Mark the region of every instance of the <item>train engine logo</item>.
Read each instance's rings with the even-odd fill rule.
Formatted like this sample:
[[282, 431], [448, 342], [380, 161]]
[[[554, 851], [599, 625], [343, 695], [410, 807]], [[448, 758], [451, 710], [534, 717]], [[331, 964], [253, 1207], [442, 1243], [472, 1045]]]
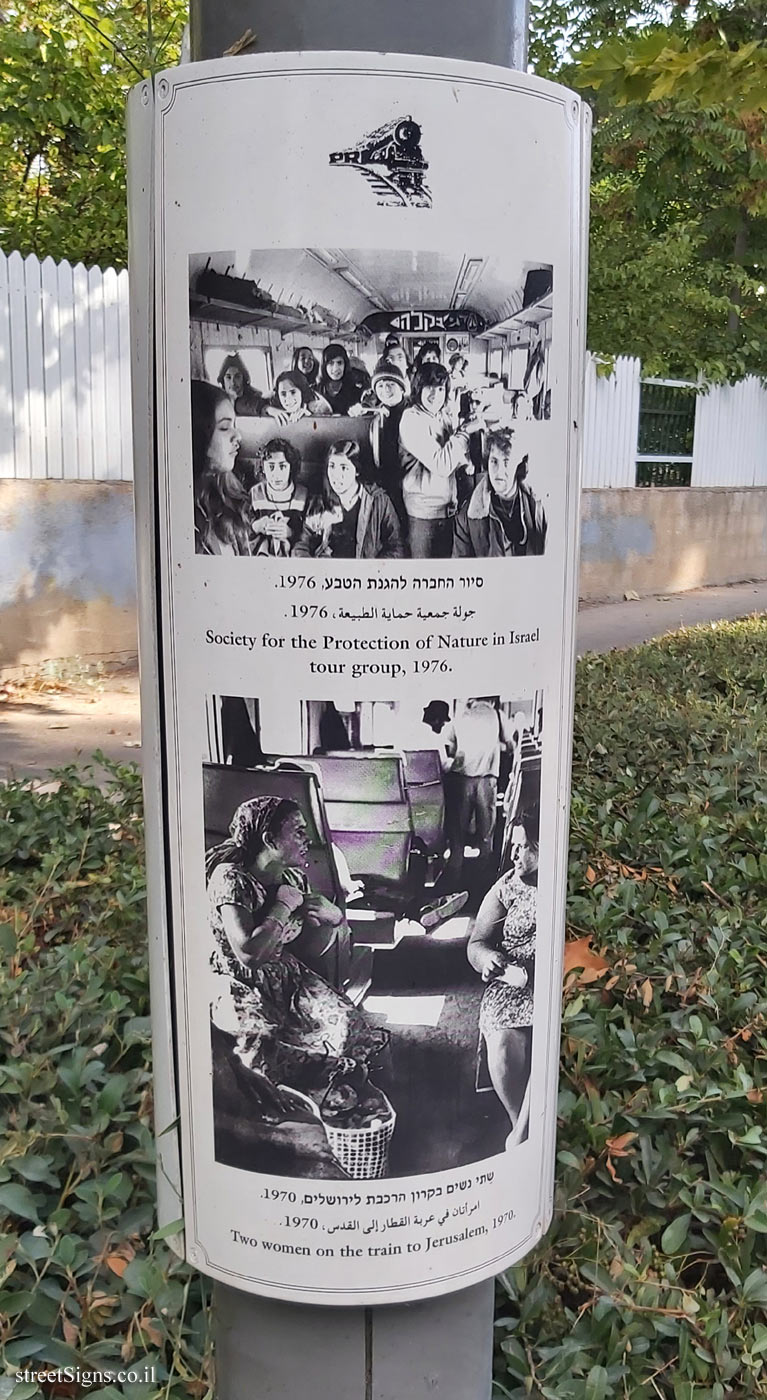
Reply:
[[422, 127], [410, 116], [405, 116], [391, 121], [362, 138], [356, 145], [330, 154], [329, 161], [332, 166], [343, 166], [358, 170], [373, 188], [379, 206], [400, 207], [432, 207], [431, 193], [425, 179], [428, 163], [424, 158], [421, 146]]

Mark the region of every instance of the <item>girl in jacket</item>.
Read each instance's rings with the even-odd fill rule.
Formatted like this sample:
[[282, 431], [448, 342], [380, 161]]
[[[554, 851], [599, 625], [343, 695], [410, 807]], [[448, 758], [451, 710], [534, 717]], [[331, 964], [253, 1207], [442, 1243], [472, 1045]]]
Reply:
[[332, 414], [348, 416], [351, 407], [359, 403], [365, 386], [350, 366], [347, 353], [343, 346], [337, 343], [331, 343], [323, 350], [322, 369], [319, 386], [319, 392], [328, 403]]
[[403, 414], [407, 407], [407, 385], [402, 372], [390, 361], [382, 359], [377, 363], [372, 376], [372, 390], [374, 398], [370, 429], [371, 452], [378, 482], [386, 492], [395, 508], [404, 540], [407, 540], [407, 516], [404, 509], [402, 490], [402, 466], [400, 454], [400, 427]]
[[503, 428], [488, 432], [485, 444], [485, 471], [469, 499], [456, 518], [453, 557], [494, 557], [544, 554], [547, 529], [546, 515], [543, 507], [527, 484], [528, 456], [521, 447], [514, 444], [515, 429]]
[[322, 492], [309, 503], [302, 536], [294, 550], [295, 556], [346, 559], [402, 558], [404, 554], [400, 530], [395, 510], [386, 494], [380, 487], [369, 484], [362, 479], [359, 444], [352, 441], [339, 441], [331, 445], [324, 470]]
[[403, 469], [403, 498], [408, 519], [410, 548], [413, 558], [449, 558], [452, 552], [453, 517], [457, 507], [456, 472], [470, 463], [470, 436], [482, 429], [481, 421], [472, 417], [456, 428], [447, 406], [449, 390], [449, 373], [443, 365], [427, 361], [413, 375], [413, 405], [403, 413], [400, 425], [400, 445]]
[[251, 503], [253, 515], [254, 554], [269, 557], [288, 557], [302, 534], [307, 502], [306, 488], [298, 482], [301, 464], [299, 453], [294, 445], [283, 439], [276, 438], [267, 443], [261, 461], [261, 478], [251, 490]]
[[241, 440], [236, 425], [234, 405], [225, 390], [203, 381], [193, 380], [191, 387], [194, 520], [196, 553], [222, 555], [248, 555], [253, 551], [249, 499], [234, 470]]
[[283, 426], [298, 422], [305, 418], [328, 416], [331, 412], [328, 402], [311, 388], [304, 375], [298, 370], [289, 370], [282, 373], [277, 377], [273, 402], [264, 410], [264, 415], [274, 419]]

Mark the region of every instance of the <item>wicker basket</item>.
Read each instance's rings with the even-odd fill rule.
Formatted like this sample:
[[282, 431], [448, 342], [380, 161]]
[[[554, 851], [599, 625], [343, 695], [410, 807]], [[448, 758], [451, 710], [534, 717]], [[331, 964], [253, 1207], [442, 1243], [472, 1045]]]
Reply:
[[331, 1151], [350, 1178], [359, 1180], [381, 1178], [387, 1175], [389, 1147], [396, 1123], [396, 1114], [388, 1099], [380, 1090], [383, 1102], [382, 1107], [387, 1116], [376, 1125], [358, 1128], [335, 1127], [322, 1120]]

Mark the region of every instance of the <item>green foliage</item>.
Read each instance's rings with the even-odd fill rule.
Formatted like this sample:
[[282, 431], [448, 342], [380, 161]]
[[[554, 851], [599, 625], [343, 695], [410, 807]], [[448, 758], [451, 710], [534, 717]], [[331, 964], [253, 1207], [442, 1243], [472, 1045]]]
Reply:
[[127, 228], [125, 158], [125, 98], [130, 87], [159, 67], [174, 63], [188, 6], [184, 0], [142, 0], [135, 4], [119, 0], [74, 4], [67, 0], [11, 0], [3, 6], [4, 23], [0, 24], [0, 247], [88, 264], [123, 266], [127, 256]]
[[[8, 784], [0, 795], [0, 1123], [0, 1337], [2, 1362], [9, 1373], [46, 1362], [98, 1370], [155, 1365], [159, 1394], [174, 1400], [209, 1392], [206, 1283], [182, 1265], [153, 1231], [155, 1190], [140, 782], [135, 767], [119, 767], [105, 792], [73, 768], [59, 775], [59, 790], [42, 794], [24, 783]], [[104, 1400], [151, 1395], [145, 1386], [89, 1390]], [[23, 1400], [22, 1387], [1, 1392]]]
[[[588, 344], [598, 353], [638, 355], [647, 374], [723, 380], [767, 373], [767, 23], [761, 0], [744, 0], [741, 4], [682, 3], [665, 10], [652, 3], [589, 3], [580, 7], [540, 0], [534, 7], [532, 52], [538, 69], [576, 88], [593, 104], [594, 119]], [[553, 24], [554, 44], [543, 26]]]
[[692, 102], [702, 109], [725, 105], [745, 114], [767, 110], [767, 48], [757, 40], [731, 48], [724, 36], [691, 42], [689, 37], [661, 27], [632, 36], [623, 36], [605, 42], [580, 56], [579, 66], [581, 78], [587, 85], [610, 95], [619, 107], [631, 102], [652, 102], [667, 98]]
[[767, 1056], [764, 1045], [767, 950], [767, 682], [764, 665], [767, 618], [683, 632], [635, 650], [581, 660], [578, 677], [568, 919], [576, 953], [568, 962], [592, 966], [591, 974], [571, 974], [564, 1007], [556, 1213], [551, 1233], [535, 1254], [506, 1274], [499, 1297], [497, 1396], [590, 1400], [602, 1396], [708, 1400], [767, 1395], [767, 1120]]

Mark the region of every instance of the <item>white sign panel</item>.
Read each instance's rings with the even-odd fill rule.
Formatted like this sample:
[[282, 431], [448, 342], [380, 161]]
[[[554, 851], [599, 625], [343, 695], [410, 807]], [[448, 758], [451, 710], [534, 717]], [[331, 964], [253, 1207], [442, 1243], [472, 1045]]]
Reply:
[[166, 822], [187, 1257], [210, 1275], [243, 1289], [304, 1303], [371, 1304], [431, 1297], [487, 1278], [527, 1252], [547, 1228], [552, 1201], [567, 834], [579, 482], [576, 458], [583, 332], [585, 115], [573, 94], [516, 72], [441, 60], [325, 53], [196, 64], [164, 74], [156, 85], [156, 200], [159, 597], [167, 774]]

